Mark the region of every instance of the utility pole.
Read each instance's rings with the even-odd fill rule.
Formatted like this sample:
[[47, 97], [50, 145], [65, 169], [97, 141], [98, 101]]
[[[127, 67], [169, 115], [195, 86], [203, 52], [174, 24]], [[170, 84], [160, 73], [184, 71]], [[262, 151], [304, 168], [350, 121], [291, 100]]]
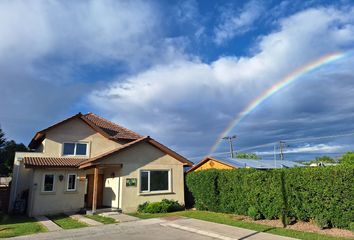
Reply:
[[284, 160], [284, 152], [283, 151], [286, 146], [285, 144], [287, 143], [283, 141], [279, 141], [280, 155], [280, 160]]
[[233, 139], [236, 139], [236, 135], [232, 135], [234, 136], [227, 136], [222, 138], [222, 139], [227, 140], [228, 140], [230, 149], [230, 157], [233, 158], [234, 158], [233, 141], [232, 143]]

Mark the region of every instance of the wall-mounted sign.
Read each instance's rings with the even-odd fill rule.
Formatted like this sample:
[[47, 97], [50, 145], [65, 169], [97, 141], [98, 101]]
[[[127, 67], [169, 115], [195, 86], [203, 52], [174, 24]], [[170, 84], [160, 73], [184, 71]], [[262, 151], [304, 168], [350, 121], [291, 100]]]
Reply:
[[137, 185], [137, 178], [127, 178], [126, 181], [126, 186], [129, 187], [136, 187]]

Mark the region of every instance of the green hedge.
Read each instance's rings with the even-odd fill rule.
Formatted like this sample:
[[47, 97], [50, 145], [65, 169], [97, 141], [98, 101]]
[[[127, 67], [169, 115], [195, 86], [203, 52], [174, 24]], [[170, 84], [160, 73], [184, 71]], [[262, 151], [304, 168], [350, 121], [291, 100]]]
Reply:
[[144, 203], [139, 205], [137, 211], [141, 213], [164, 213], [178, 211], [182, 210], [184, 208], [178, 202], [173, 200], [164, 199], [160, 202], [144, 202]]
[[[288, 217], [306, 221], [313, 219], [322, 227], [332, 227], [349, 228], [349, 224], [354, 221], [354, 166], [335, 166], [337, 167], [297, 168], [270, 170], [266, 171], [251, 169], [221, 170], [212, 169], [208, 170], [198, 171], [187, 174], [187, 186], [192, 193], [195, 201], [195, 207], [200, 210], [205, 210], [246, 215], [250, 215], [256, 219], [262, 218], [271, 219], [275, 219], [280, 218], [285, 210]], [[286, 187], [282, 189], [282, 184]], [[281, 175], [283, 175], [283, 182]]]

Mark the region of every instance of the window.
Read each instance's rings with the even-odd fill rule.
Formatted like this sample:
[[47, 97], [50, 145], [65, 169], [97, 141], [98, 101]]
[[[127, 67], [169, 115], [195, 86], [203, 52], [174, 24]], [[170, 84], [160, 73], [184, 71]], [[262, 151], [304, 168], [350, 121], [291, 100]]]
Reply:
[[46, 174], [44, 175], [43, 186], [43, 192], [53, 192], [54, 190], [54, 183], [55, 179], [54, 178], [54, 174]]
[[169, 191], [170, 189], [170, 171], [168, 170], [151, 170], [149, 171], [141, 171], [140, 178], [140, 188], [141, 192], [152, 192], [165, 191]]
[[67, 181], [67, 191], [76, 191], [76, 181], [77, 175], [75, 174], [68, 174]]
[[87, 154], [87, 143], [64, 143], [63, 146], [63, 155], [79, 155], [86, 156]]

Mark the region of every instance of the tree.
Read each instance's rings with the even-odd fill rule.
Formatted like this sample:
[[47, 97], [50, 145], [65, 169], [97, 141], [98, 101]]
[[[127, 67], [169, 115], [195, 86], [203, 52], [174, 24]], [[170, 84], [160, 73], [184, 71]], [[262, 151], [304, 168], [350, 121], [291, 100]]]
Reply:
[[253, 153], [248, 153], [240, 152], [236, 154], [236, 158], [247, 159], [259, 160], [260, 158], [259, 156]]
[[23, 152], [28, 151], [27, 147], [23, 144], [17, 144], [16, 142], [12, 140], [10, 141], [6, 141], [4, 132], [3, 132], [1, 128], [0, 129], [0, 176], [10, 176], [12, 172], [15, 154], [16, 151], [21, 151]]
[[350, 165], [354, 165], [354, 152], [348, 152], [344, 154], [343, 154], [339, 160], [340, 164]]
[[310, 162], [310, 164], [313, 163], [321, 163], [319, 162], [326, 163], [336, 163], [338, 162], [334, 159], [328, 156], [322, 156], [320, 157], [316, 157], [316, 159]]
[[2, 130], [0, 126], [0, 150], [2, 148], [6, 141], [4, 132]]

